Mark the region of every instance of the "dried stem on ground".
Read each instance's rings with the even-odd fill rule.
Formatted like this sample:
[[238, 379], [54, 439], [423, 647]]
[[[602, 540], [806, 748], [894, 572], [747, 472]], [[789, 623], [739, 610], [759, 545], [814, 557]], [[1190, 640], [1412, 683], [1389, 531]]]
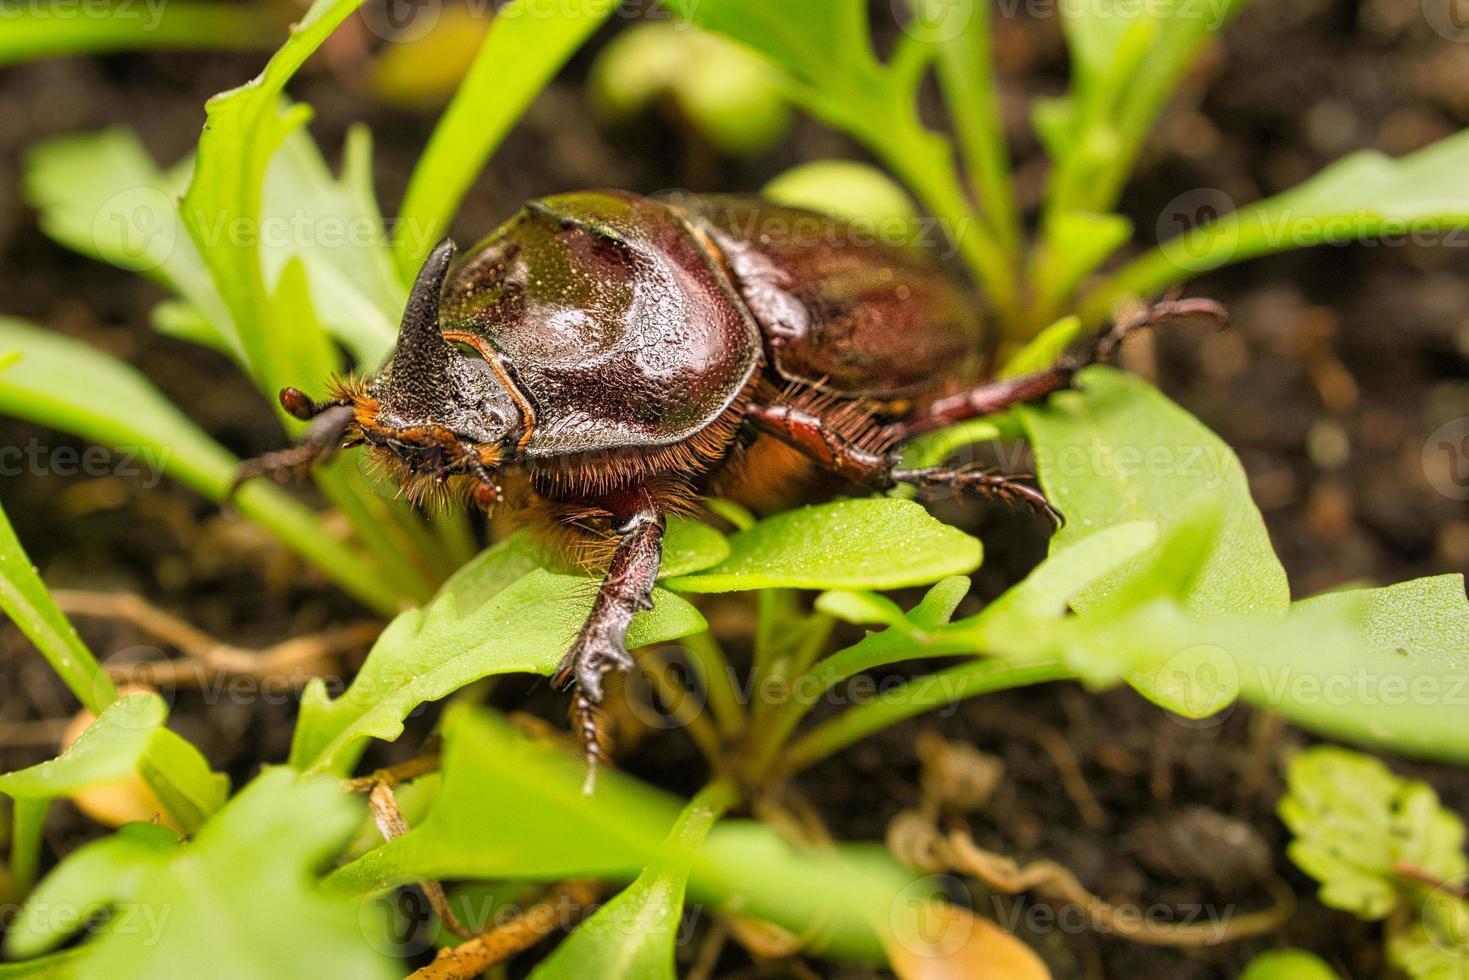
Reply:
[[503, 962], [536, 944], [556, 930], [570, 924], [570, 917], [595, 902], [601, 893], [597, 883], [581, 880], [571, 880], [555, 886], [545, 897], [514, 920], [457, 946], [441, 950], [435, 961], [411, 974], [409, 980], [470, 980], [496, 964]]
[[52, 594], [57, 603], [67, 614], [105, 618], [127, 623], [167, 645], [175, 648], [188, 659], [108, 665], [108, 672], [117, 680], [151, 685], [207, 682], [222, 673], [262, 678], [299, 676], [301, 683], [332, 665], [344, 653], [370, 645], [380, 633], [383, 625], [376, 621], [362, 621], [282, 641], [262, 649], [244, 648], [225, 643], [135, 594], [60, 590]]
[[1073, 905], [1084, 910], [1095, 929], [1143, 944], [1163, 946], [1208, 946], [1275, 931], [1285, 924], [1295, 910], [1294, 896], [1289, 887], [1277, 878], [1269, 883], [1274, 903], [1264, 910], [1234, 916], [1225, 922], [1163, 923], [1150, 921], [1125, 907], [1115, 905], [1088, 891], [1070, 870], [1051, 860], [1041, 860], [1022, 865], [1013, 859], [978, 847], [967, 830], [955, 829], [946, 834], [937, 827], [932, 816], [915, 811], [905, 811], [889, 826], [888, 847], [903, 861], [931, 873], [959, 873], [974, 876], [992, 889], [1011, 894], [1031, 890], [1050, 900]]

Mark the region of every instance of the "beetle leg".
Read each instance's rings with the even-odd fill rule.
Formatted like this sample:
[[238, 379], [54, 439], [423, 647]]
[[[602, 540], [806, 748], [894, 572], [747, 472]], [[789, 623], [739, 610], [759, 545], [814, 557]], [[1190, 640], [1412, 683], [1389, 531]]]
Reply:
[[900, 483], [910, 484], [922, 490], [946, 487], [993, 495], [1003, 500], [1022, 503], [1045, 515], [1059, 526], [1061, 517], [1038, 490], [1013, 477], [975, 466], [905, 469], [897, 467], [895, 455], [875, 452], [854, 443], [837, 432], [820, 416], [791, 406], [754, 404], [747, 408], [746, 418], [762, 430], [777, 437], [828, 469], [852, 481], [879, 490], [890, 489]]
[[896, 484], [892, 477], [892, 461], [888, 455], [866, 449], [841, 435], [819, 415], [791, 405], [754, 403], [747, 407], [745, 419], [761, 430], [775, 436], [829, 470], [847, 479], [880, 490], [889, 489]]
[[597, 707], [602, 701], [604, 676], [611, 671], [628, 671], [634, 663], [626, 647], [626, 633], [635, 614], [652, 608], [652, 593], [661, 560], [665, 518], [649, 494], [644, 491], [631, 517], [617, 529], [621, 537], [588, 616], [553, 678], [553, 685], [563, 689], [574, 682], [578, 689], [572, 711], [583, 740], [591, 774], [605, 757], [597, 720]]
[[293, 447], [269, 453], [241, 463], [225, 499], [231, 499], [245, 482], [258, 476], [267, 475], [278, 478], [304, 471], [317, 464], [329, 461], [342, 446], [347, 433], [354, 423], [354, 409], [350, 404], [329, 404], [312, 407], [311, 421], [303, 440]]
[[1089, 342], [1067, 352], [1050, 369], [1020, 377], [991, 382], [937, 400], [924, 408], [920, 415], [900, 427], [903, 439], [966, 420], [1000, 413], [1016, 406], [1036, 402], [1055, 392], [1071, 387], [1077, 374], [1085, 367], [1110, 359], [1125, 338], [1136, 331], [1152, 328], [1172, 320], [1205, 317], [1225, 322], [1228, 314], [1219, 304], [1206, 298], [1162, 301], [1120, 318], [1112, 327]]
[[952, 467], [934, 467], [922, 469], [896, 469], [891, 472], [894, 481], [913, 485], [920, 490], [942, 488], [950, 488], [979, 493], [988, 493], [1008, 503], [1017, 503], [1028, 507], [1045, 517], [1058, 529], [1064, 524], [1064, 517], [1037, 488], [1020, 481], [1030, 477], [1011, 476], [974, 464]]

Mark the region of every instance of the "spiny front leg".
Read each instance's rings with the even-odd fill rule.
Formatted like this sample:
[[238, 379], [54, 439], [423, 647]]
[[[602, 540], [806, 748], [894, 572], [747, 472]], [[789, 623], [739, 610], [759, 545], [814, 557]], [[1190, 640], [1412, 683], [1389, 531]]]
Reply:
[[665, 522], [662, 511], [647, 491], [639, 491], [636, 505], [630, 517], [617, 528], [621, 537], [591, 610], [571, 648], [560, 663], [552, 683], [560, 689], [575, 683], [577, 690], [572, 716], [577, 719], [589, 765], [589, 788], [598, 761], [605, 759], [598, 722], [598, 708], [603, 698], [603, 680], [610, 671], [628, 671], [634, 663], [626, 648], [626, 633], [636, 613], [652, 609], [652, 593], [660, 565]]

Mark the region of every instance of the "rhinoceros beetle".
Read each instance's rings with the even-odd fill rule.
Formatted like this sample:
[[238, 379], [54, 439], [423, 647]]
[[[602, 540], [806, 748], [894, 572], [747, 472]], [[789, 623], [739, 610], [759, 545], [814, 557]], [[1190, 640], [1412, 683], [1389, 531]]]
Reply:
[[300, 467], [348, 445], [364, 445], [397, 472], [410, 497], [462, 485], [485, 509], [506, 497], [564, 540], [601, 543], [590, 563], [606, 570], [595, 603], [555, 675], [557, 686], [577, 685], [575, 712], [592, 762], [600, 754], [596, 715], [606, 673], [631, 667], [624, 636], [636, 611], [650, 608], [667, 514], [695, 510], [700, 494], [721, 494], [763, 511], [791, 502], [824, 472], [869, 489], [946, 486], [996, 496], [1054, 515], [1040, 492], [1012, 477], [970, 466], [904, 470], [894, 450], [915, 434], [1036, 400], [1069, 385], [1079, 368], [1107, 353], [1128, 331], [1174, 316], [1221, 313], [1203, 300], [1165, 302], [1122, 322], [1043, 372], [983, 383], [979, 303], [916, 249], [873, 242], [839, 219], [746, 198], [651, 199], [620, 191], [593, 191], [535, 200], [461, 258], [447, 240], [429, 255], [411, 291], [395, 350], [385, 367], [370, 379], [338, 381], [329, 400], [318, 404], [294, 388], [280, 393], [286, 411], [313, 424], [303, 445], [248, 463], [241, 478]]

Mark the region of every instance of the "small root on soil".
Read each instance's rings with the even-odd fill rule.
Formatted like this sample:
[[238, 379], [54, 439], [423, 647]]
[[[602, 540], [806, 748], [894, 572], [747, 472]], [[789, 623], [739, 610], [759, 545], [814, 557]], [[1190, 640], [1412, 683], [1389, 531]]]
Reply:
[[1181, 947], [1209, 946], [1272, 932], [1283, 926], [1295, 910], [1294, 896], [1289, 886], [1277, 878], [1268, 883], [1274, 903], [1266, 909], [1233, 917], [1226, 922], [1174, 923], [1153, 922], [1124, 907], [1115, 905], [1088, 891], [1070, 870], [1049, 859], [1021, 865], [1012, 858], [980, 848], [966, 829], [956, 829], [946, 834], [937, 827], [932, 816], [916, 811], [904, 811], [889, 826], [887, 845], [900, 860], [930, 873], [959, 873], [973, 876], [992, 889], [1010, 894], [1033, 890], [1045, 898], [1082, 908], [1096, 930], [1147, 945]]
[[441, 950], [433, 962], [411, 974], [408, 980], [470, 980], [492, 967], [535, 945], [556, 930], [571, 925], [571, 918], [596, 901], [602, 892], [598, 883], [582, 880], [569, 880], [554, 887], [545, 897], [514, 920], [456, 946]]
[[207, 683], [222, 674], [242, 675], [260, 678], [300, 678], [301, 683], [331, 666], [342, 654], [371, 645], [383, 628], [378, 621], [362, 621], [282, 641], [261, 649], [249, 649], [227, 644], [135, 594], [58, 590], [52, 596], [67, 614], [105, 618], [127, 623], [182, 653], [186, 659], [108, 665], [108, 673], [115, 680], [152, 686]]

